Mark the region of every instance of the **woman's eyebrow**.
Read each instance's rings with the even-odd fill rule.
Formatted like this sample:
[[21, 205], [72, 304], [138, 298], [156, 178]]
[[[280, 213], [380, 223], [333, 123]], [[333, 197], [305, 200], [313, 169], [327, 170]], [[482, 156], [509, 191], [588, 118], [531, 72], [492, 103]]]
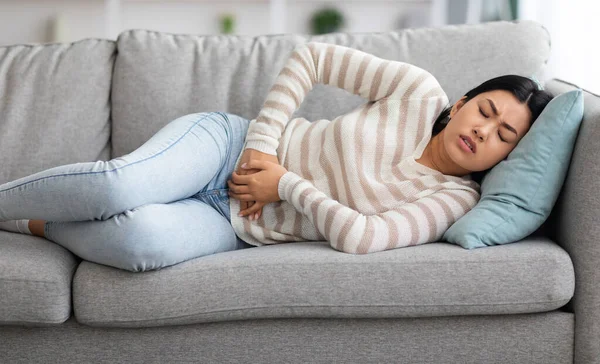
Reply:
[[[516, 130], [511, 126], [503, 120], [501, 118], [501, 124], [503, 125], [509, 130], [516, 134], [518, 138], [518, 134]], [[495, 115], [498, 116], [498, 112], [496, 107], [492, 100], [491, 100], [488, 98], [485, 99], [489, 102], [489, 103]]]

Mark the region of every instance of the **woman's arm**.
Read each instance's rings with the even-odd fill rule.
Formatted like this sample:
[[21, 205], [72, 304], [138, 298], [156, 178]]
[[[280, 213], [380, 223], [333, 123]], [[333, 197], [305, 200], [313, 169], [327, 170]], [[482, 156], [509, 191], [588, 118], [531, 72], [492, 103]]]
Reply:
[[452, 224], [474, 207], [479, 200], [480, 194], [473, 190], [443, 189], [414, 202], [401, 205], [396, 209], [373, 215], [365, 215], [350, 208], [329, 197], [317, 189], [313, 184], [294, 173], [288, 171], [279, 179], [278, 192], [280, 198], [289, 202], [301, 213], [309, 218], [313, 224], [334, 249], [353, 254], [363, 254], [438, 241]]
[[[296, 47], [275, 80], [256, 119], [248, 130], [246, 148], [252, 148], [268, 154], [276, 155], [276, 150], [279, 145], [279, 140], [292, 114], [296, 111], [315, 84], [320, 83], [338, 87], [373, 101], [389, 98], [402, 99], [403, 95], [412, 93], [412, 97], [420, 97], [429, 90], [431, 96], [445, 95], [437, 81], [429, 72], [408, 63], [383, 59], [359, 50], [339, 45], [316, 42], [309, 42]], [[439, 89], [439, 92], [431, 93], [432, 89]]]

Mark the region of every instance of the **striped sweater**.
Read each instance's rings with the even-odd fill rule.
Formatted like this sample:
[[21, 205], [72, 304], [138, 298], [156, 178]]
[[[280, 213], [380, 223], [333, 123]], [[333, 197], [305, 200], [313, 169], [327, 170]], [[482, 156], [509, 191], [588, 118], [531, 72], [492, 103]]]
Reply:
[[[254, 246], [303, 241], [326, 241], [335, 249], [346, 253], [363, 254], [438, 241], [451, 225], [475, 206], [480, 197], [480, 187], [469, 175], [461, 177], [446, 175], [417, 162], [431, 138], [432, 123], [450, 101], [436, 79], [427, 71], [408, 63], [382, 59], [356, 49], [313, 41], [297, 46], [276, 78], [256, 119], [251, 120], [243, 149], [250, 148], [277, 156], [281, 165], [289, 171], [279, 180], [278, 190], [281, 201], [263, 206], [262, 217], [253, 221], [239, 215], [241, 201], [230, 198], [231, 220], [235, 232], [241, 239]], [[364, 97], [367, 102], [349, 113], [327, 120], [310, 121], [303, 118], [289, 119], [316, 83], [335, 86]], [[236, 163], [236, 170], [241, 158], [241, 153]]]

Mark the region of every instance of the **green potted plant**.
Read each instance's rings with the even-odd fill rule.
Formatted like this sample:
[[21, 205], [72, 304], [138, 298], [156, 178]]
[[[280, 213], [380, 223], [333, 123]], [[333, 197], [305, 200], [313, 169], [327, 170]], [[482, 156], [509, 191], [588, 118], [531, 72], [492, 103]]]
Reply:
[[232, 14], [222, 14], [220, 18], [221, 33], [224, 34], [231, 34], [234, 32], [235, 24], [235, 16]]
[[310, 22], [311, 24], [311, 29], [313, 34], [324, 34], [338, 31], [345, 23], [344, 15], [338, 10], [334, 8], [325, 8], [315, 12], [312, 17]]

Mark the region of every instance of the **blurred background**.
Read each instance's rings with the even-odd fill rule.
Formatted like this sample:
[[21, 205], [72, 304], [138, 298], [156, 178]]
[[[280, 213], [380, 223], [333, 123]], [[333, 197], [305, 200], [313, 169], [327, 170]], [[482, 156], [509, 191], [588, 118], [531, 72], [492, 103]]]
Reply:
[[251, 36], [267, 34], [295, 33], [300, 34], [322, 34], [332, 32], [379, 32], [420, 27], [436, 27], [452, 24], [472, 24], [500, 20], [530, 19], [542, 24], [550, 31], [552, 53], [548, 64], [547, 77], [565, 79], [589, 91], [600, 94], [600, 50], [595, 41], [600, 35], [600, 1], [591, 0], [337, 0], [100, 0], [0, 0], [0, 46], [28, 43], [70, 42], [85, 38], [103, 38], [115, 40], [119, 33], [128, 29], [147, 29], [173, 33], [198, 34], [227, 34]]

